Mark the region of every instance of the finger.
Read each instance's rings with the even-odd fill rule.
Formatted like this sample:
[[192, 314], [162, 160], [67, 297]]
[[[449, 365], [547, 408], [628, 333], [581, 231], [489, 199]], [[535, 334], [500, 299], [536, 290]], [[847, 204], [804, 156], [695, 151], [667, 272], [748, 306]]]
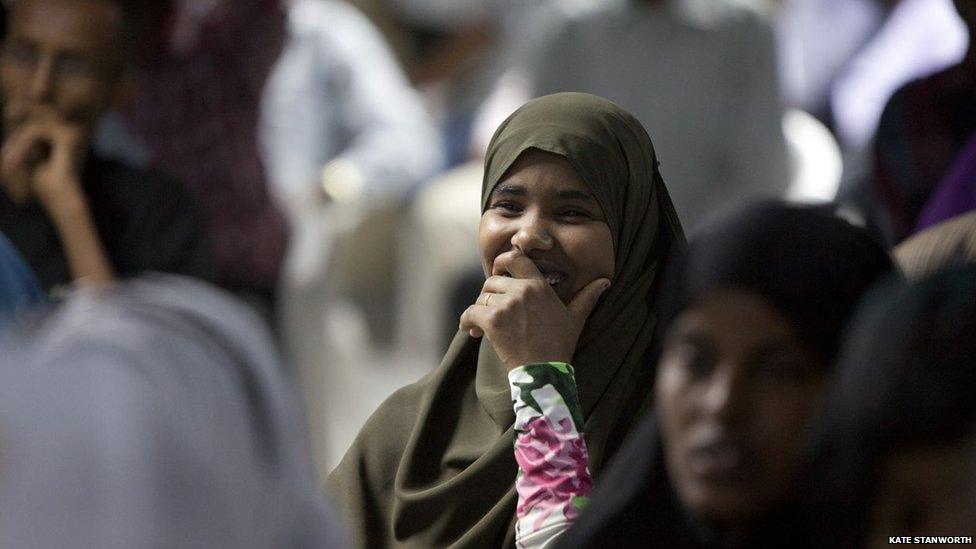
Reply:
[[4, 106], [4, 116], [9, 123], [11, 123], [13, 128], [17, 127], [28, 118], [28, 110], [26, 106], [22, 101], [10, 100]]
[[38, 103], [24, 103], [19, 113], [26, 122], [52, 122], [59, 123], [65, 120], [64, 114], [58, 109], [52, 106]]
[[56, 108], [52, 106], [43, 104], [36, 104], [31, 106], [27, 112], [30, 119], [35, 120], [39, 120], [60, 122], [65, 120], [64, 114]]
[[601, 278], [593, 281], [588, 284], [577, 293], [570, 302], [567, 307], [576, 318], [582, 320], [586, 319], [595, 307], [600, 297], [610, 285], [610, 280], [606, 278]]
[[60, 126], [51, 132], [52, 151], [51, 152], [51, 159], [53, 163], [64, 166], [72, 166], [83, 150], [83, 145], [82, 132], [77, 128], [73, 126]]
[[480, 306], [486, 307], [490, 306], [490, 300], [494, 297], [498, 296], [499, 294], [488, 292], [482, 292], [477, 299], [475, 304]]
[[508, 272], [514, 277], [520, 279], [535, 279], [542, 280], [545, 278], [532, 260], [523, 254], [517, 252], [511, 259], [508, 264]]
[[508, 263], [510, 262], [512, 255], [518, 253], [515, 249], [501, 254], [494, 259], [492, 265], [492, 276], [500, 276], [507, 277], [512, 275], [508, 271]]
[[0, 157], [0, 169], [3, 173], [8, 175], [32, 161], [34, 155], [38, 154], [38, 148], [42, 146], [47, 136], [43, 128], [32, 124], [20, 128], [7, 140], [3, 147]]
[[480, 314], [485, 308], [476, 304], [469, 306], [461, 316], [459, 323], [459, 328], [467, 332], [473, 337], [478, 338], [483, 337], [484, 333], [480, 323], [484, 322]]
[[10, 174], [6, 174], [0, 177], [0, 183], [10, 199], [17, 204], [24, 204], [29, 199], [30, 191], [30, 172], [26, 169], [19, 169]]
[[543, 276], [532, 260], [517, 250], [513, 250], [499, 255], [495, 260], [493, 264], [493, 275], [503, 275], [507, 274], [513, 277], [523, 279], [543, 279]]
[[487, 278], [482, 288], [482, 293], [489, 293], [504, 294], [511, 293], [520, 287], [526, 284], [525, 280], [502, 276], [494, 276]]

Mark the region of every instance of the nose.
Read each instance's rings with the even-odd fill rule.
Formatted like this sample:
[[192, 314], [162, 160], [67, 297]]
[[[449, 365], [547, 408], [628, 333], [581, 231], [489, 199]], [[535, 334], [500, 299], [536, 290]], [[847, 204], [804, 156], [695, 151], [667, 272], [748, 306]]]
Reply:
[[747, 400], [746, 396], [747, 388], [742, 376], [736, 374], [735, 369], [729, 365], [720, 365], [710, 380], [702, 398], [702, 408], [705, 413], [714, 418], [730, 422], [736, 420], [742, 416]]
[[552, 248], [554, 244], [554, 240], [552, 236], [548, 222], [537, 214], [523, 215], [520, 220], [521, 224], [511, 238], [511, 242], [512, 246], [528, 257], [532, 257], [540, 252], [548, 250]]
[[44, 57], [38, 61], [31, 76], [30, 87], [30, 97], [33, 101], [42, 102], [48, 102], [53, 98], [55, 86], [54, 60], [50, 58]]

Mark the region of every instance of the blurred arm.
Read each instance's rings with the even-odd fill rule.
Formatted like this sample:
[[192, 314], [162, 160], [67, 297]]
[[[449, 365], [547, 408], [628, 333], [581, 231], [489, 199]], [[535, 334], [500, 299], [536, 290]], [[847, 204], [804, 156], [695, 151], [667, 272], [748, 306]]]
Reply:
[[57, 209], [49, 208], [48, 211], [58, 231], [72, 278], [75, 282], [96, 284], [113, 281], [115, 275], [99, 236], [86, 201], [80, 194], [75, 200], [61, 204]]

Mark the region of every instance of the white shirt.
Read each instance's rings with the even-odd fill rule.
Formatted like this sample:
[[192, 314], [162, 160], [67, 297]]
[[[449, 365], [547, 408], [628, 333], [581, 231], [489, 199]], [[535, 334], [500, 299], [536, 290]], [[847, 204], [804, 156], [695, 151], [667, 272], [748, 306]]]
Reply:
[[698, 0], [679, 0], [649, 5], [635, 1], [570, 21], [541, 54], [530, 77], [536, 95], [565, 91], [582, 91], [606, 97], [634, 114], [647, 130], [654, 143], [662, 173], [682, 223], [688, 231], [714, 210], [749, 198], [783, 195], [789, 184], [789, 161], [781, 124], [782, 115], [771, 29], [756, 15], [729, 2]]
[[259, 133], [273, 191], [286, 206], [305, 201], [319, 181], [323, 166], [339, 158], [349, 161], [361, 174], [366, 196], [394, 198], [430, 177], [441, 167], [443, 146], [417, 94], [410, 86], [380, 34], [360, 12], [345, 3], [331, 0], [297, 0], [289, 9], [287, 44], [270, 77], [264, 92]]
[[835, 116], [837, 135], [845, 146], [855, 150], [865, 147], [873, 137], [885, 106], [896, 90], [910, 81], [927, 76], [960, 62], [965, 55], [968, 45], [967, 31], [950, 0], [901, 0], [878, 32], [851, 62], [848, 68], [838, 79], [832, 89], [832, 105]]

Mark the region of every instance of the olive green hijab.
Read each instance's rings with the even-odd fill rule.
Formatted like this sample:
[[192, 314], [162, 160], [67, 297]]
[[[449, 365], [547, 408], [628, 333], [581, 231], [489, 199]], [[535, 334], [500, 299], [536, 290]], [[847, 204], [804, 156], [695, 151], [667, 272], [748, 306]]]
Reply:
[[[419, 381], [396, 392], [374, 413], [330, 478], [327, 486], [345, 513], [351, 532], [363, 547], [509, 547], [514, 545], [515, 478], [517, 467], [513, 455], [513, 411], [506, 371], [489, 343], [459, 332], [439, 367]], [[563, 93], [538, 98], [521, 107], [502, 124], [489, 143], [482, 192], [483, 209], [492, 190], [522, 153], [532, 147], [565, 157], [588, 185], [602, 208], [613, 237], [616, 270], [612, 283], [585, 325], [574, 360], [585, 424], [591, 471], [597, 478], [649, 398], [652, 371], [651, 349], [658, 273], [667, 253], [684, 237], [658, 168], [653, 146], [645, 130], [634, 117], [606, 99], [579, 93]]]

